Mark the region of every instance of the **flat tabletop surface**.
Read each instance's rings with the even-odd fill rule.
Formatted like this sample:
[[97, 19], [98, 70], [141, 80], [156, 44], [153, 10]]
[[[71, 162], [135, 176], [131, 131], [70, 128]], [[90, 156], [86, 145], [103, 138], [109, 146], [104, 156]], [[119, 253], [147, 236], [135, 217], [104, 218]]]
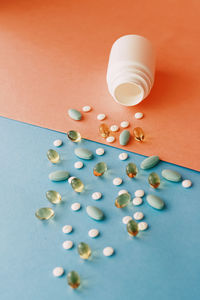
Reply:
[[[196, 300], [200, 298], [199, 276], [200, 272], [200, 241], [199, 237], [200, 227], [199, 217], [200, 205], [199, 173], [191, 170], [167, 163], [161, 162], [150, 171], [140, 170], [136, 179], [131, 179], [126, 176], [125, 169], [127, 163], [133, 161], [139, 166], [144, 157], [130, 152], [128, 161], [119, 161], [118, 156], [123, 150], [103, 145], [106, 153], [102, 157], [95, 155], [95, 149], [103, 146], [95, 142], [84, 140], [80, 144], [94, 152], [94, 159], [90, 161], [84, 161], [84, 168], [79, 170], [74, 168], [74, 162], [80, 160], [74, 154], [74, 149], [78, 146], [68, 141], [65, 134], [21, 123], [0, 117], [1, 162], [0, 183], [0, 206], [1, 210], [0, 227], [0, 238], [1, 242], [0, 253], [0, 300], [28, 299], [50, 300], [81, 299], [94, 300], [107, 299], [112, 300], [131, 299], [144, 300], [148, 299], [159, 300], [179, 299], [186, 300], [191, 299]], [[145, 195], [143, 204], [137, 208], [132, 205], [123, 209], [115, 208], [114, 201], [120, 189], [128, 189], [133, 199], [135, 190], [144, 188], [145, 194], [153, 193], [161, 197], [167, 205], [163, 211], [156, 211], [147, 204]], [[161, 175], [162, 168], [170, 168], [180, 172], [183, 178], [192, 180], [193, 186], [189, 189], [184, 189], [180, 183], [172, 183], [162, 179], [160, 188], [154, 192], [148, 185], [147, 176], [152, 170]], [[78, 195], [72, 190], [68, 182], [53, 183], [48, 178], [48, 173], [58, 169], [65, 169], [69, 171], [70, 175], [79, 177], [85, 183], [85, 193]], [[135, 211], [142, 211], [149, 226], [148, 230], [140, 233], [137, 238], [130, 238], [126, 231], [126, 226], [122, 222], [122, 217], [126, 215], [132, 216]], [[64, 142], [63, 146], [57, 149], [61, 157], [61, 163], [57, 166], [50, 163], [46, 157], [46, 153], [49, 148], [53, 148], [53, 141], [60, 137]], [[35, 211], [39, 208], [45, 206], [52, 207], [55, 211], [55, 219], [42, 222], [35, 217]], [[105, 220], [97, 222], [89, 218], [85, 211], [86, 205], [95, 205], [102, 209], [105, 215]], [[81, 287], [77, 290], [73, 290], [67, 285], [66, 274], [71, 270], [76, 270], [81, 275]], [[76, 247], [80, 240], [88, 243], [92, 250], [92, 258], [85, 262], [79, 258]], [[54, 189], [61, 193], [63, 200], [62, 204], [54, 206], [45, 199], [45, 192], [50, 189]], [[92, 173], [93, 166], [100, 161], [105, 161], [108, 166], [108, 173], [102, 178], [97, 178]], [[63, 266], [65, 270], [64, 276], [60, 278], [53, 278], [52, 271], [55, 266]], [[104, 257], [102, 251], [105, 246], [112, 246], [115, 250], [115, 254], [111, 257]], [[92, 228], [98, 228], [101, 235], [94, 240], [89, 237], [87, 231]], [[68, 251], [61, 248], [64, 240], [72, 240], [75, 247]], [[73, 225], [74, 231], [69, 235], [63, 235], [62, 226], [67, 224]], [[103, 198], [96, 202], [91, 198], [91, 194], [96, 191], [102, 192]], [[73, 212], [70, 205], [74, 202], [80, 202], [82, 206], [81, 211]], [[123, 184], [117, 187], [113, 185], [112, 179], [120, 176], [123, 180]]]

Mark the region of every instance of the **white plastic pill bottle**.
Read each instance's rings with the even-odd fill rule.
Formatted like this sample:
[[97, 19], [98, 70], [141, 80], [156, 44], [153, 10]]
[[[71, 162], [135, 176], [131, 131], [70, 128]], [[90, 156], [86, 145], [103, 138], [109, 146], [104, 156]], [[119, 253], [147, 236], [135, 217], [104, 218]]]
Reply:
[[155, 53], [152, 45], [150, 41], [142, 36], [136, 35], [126, 35], [121, 37], [115, 41], [111, 49], [108, 66], [107, 73], [107, 80], [108, 88], [110, 93], [117, 103], [127, 106], [133, 106], [139, 103], [148, 96], [150, 92], [154, 82], [155, 64]]

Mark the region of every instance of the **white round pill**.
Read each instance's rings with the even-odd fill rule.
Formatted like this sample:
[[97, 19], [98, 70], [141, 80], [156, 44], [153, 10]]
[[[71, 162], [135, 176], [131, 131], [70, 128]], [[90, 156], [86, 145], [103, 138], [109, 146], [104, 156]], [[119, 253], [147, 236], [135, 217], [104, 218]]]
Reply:
[[67, 240], [65, 241], [64, 241], [62, 245], [65, 250], [68, 250], [72, 248], [73, 246], [73, 242], [71, 240]]
[[74, 163], [74, 167], [77, 169], [81, 169], [83, 166], [83, 162], [79, 161], [78, 161]]
[[144, 195], [144, 190], [139, 189], [141, 190], [136, 190], [135, 192], [135, 196], [138, 197], [143, 197]]
[[68, 182], [70, 185], [72, 180], [72, 179], [76, 178], [73, 176], [71, 177], [69, 177]]
[[76, 211], [80, 210], [81, 206], [80, 203], [76, 202], [71, 205], [71, 209], [74, 211]]
[[120, 153], [119, 155], [119, 159], [122, 160], [126, 160], [128, 158], [128, 154], [126, 153]]
[[115, 141], [115, 137], [114, 136], [110, 136], [106, 138], [106, 141], [109, 143], [111, 143]]
[[128, 193], [128, 191], [124, 189], [122, 191], [121, 189], [118, 193], [118, 195], [121, 195], [125, 193]]
[[113, 179], [113, 184], [117, 186], [118, 186], [122, 184], [122, 179], [118, 177]]
[[102, 155], [103, 155], [105, 151], [104, 150], [103, 148], [97, 148], [96, 150], [96, 154], [101, 156]]
[[58, 139], [54, 141], [53, 144], [55, 147], [60, 147], [63, 143], [63, 141], [59, 139]]
[[98, 200], [101, 199], [102, 195], [100, 192], [94, 192], [92, 195], [92, 199], [94, 200]]
[[122, 221], [125, 225], [126, 224], [131, 220], [132, 220], [132, 217], [130, 216], [126, 216], [124, 217], [123, 217]]
[[148, 228], [148, 224], [145, 222], [140, 222], [139, 221], [138, 226], [139, 231], [143, 231], [147, 229]]
[[127, 128], [129, 126], [129, 122], [127, 121], [122, 121], [120, 124], [121, 127], [123, 128]]
[[134, 219], [137, 220], [142, 220], [144, 218], [144, 214], [143, 213], [138, 211], [139, 212], [135, 212], [133, 215]]
[[182, 186], [185, 188], [187, 188], [191, 187], [192, 183], [191, 180], [183, 180], [182, 182]]
[[112, 256], [114, 252], [114, 249], [111, 247], [107, 247], [103, 249], [103, 252], [104, 256]]
[[87, 106], [82, 107], [82, 110], [85, 112], [90, 112], [91, 110], [91, 106], [87, 105]]
[[72, 232], [72, 226], [70, 225], [65, 225], [65, 227], [64, 225], [62, 229], [63, 233], [67, 234]]
[[110, 130], [113, 132], [117, 132], [119, 130], [119, 126], [117, 125], [112, 125], [111, 127], [110, 125]]
[[55, 277], [59, 277], [63, 275], [64, 274], [64, 270], [63, 267], [55, 267], [52, 272]]
[[98, 236], [99, 235], [99, 231], [96, 229], [91, 229], [90, 231], [89, 229], [88, 235], [92, 238], [94, 238]]
[[142, 119], [143, 117], [143, 113], [142, 112], [139, 112], [135, 113], [135, 118], [138, 119]]
[[138, 206], [142, 204], [143, 202], [142, 198], [138, 197], [135, 197], [132, 202], [134, 204], [132, 205]]
[[97, 117], [98, 121], [99, 119], [100, 121], [105, 119], [106, 117], [106, 115], [104, 114], [98, 114]]

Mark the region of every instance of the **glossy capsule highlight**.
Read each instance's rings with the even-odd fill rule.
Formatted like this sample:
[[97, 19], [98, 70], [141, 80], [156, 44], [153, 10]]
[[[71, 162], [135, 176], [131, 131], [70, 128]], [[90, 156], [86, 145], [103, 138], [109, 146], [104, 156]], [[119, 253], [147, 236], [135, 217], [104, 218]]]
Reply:
[[59, 162], [60, 161], [60, 157], [57, 151], [53, 150], [54, 149], [49, 149], [47, 152], [47, 157], [49, 161], [55, 164]]
[[130, 203], [131, 197], [129, 193], [124, 193], [120, 195], [116, 198], [115, 202], [115, 206], [118, 208], [122, 208], [126, 206]]
[[61, 195], [57, 192], [53, 190], [50, 190], [46, 192], [46, 197], [50, 203], [51, 202], [53, 204], [57, 204], [61, 203]]
[[84, 189], [84, 185], [82, 181], [78, 178], [76, 178], [76, 177], [72, 179], [71, 184], [72, 187], [75, 192], [81, 193]]
[[110, 131], [108, 126], [104, 123], [99, 126], [99, 131], [100, 135], [104, 138], [106, 138], [110, 135]]
[[100, 163], [97, 163], [93, 169], [93, 174], [96, 176], [101, 176], [107, 171], [107, 167], [106, 163], [102, 162], [98, 162]]
[[133, 163], [129, 163], [126, 167], [126, 175], [127, 173], [128, 177], [133, 178], [137, 175], [138, 171], [137, 166]]
[[130, 235], [132, 236], [136, 236], [138, 233], [139, 232], [138, 225], [134, 220], [130, 220], [127, 224], [127, 230], [129, 234]]
[[81, 258], [86, 260], [90, 257], [92, 252], [91, 253], [91, 249], [88, 244], [84, 243], [85, 242], [80, 242], [78, 245], [77, 249], [79, 254]]
[[81, 134], [77, 131], [72, 130], [68, 132], [67, 131], [67, 135], [70, 141], [77, 143], [77, 142], [81, 141]]
[[80, 278], [79, 274], [75, 271], [70, 271], [67, 275], [67, 280], [68, 284], [71, 288], [76, 289], [80, 286]]
[[53, 217], [54, 216], [54, 212], [52, 208], [47, 207], [43, 207], [43, 208], [38, 209], [35, 214], [36, 217], [41, 220], [47, 220]]
[[144, 132], [142, 128], [138, 127], [137, 127], [133, 129], [133, 132], [135, 140], [139, 141], [143, 141], [144, 139]]
[[150, 174], [148, 178], [148, 181], [151, 187], [156, 189], [157, 188], [159, 187], [160, 183], [160, 178], [157, 173], [153, 172], [151, 173]]

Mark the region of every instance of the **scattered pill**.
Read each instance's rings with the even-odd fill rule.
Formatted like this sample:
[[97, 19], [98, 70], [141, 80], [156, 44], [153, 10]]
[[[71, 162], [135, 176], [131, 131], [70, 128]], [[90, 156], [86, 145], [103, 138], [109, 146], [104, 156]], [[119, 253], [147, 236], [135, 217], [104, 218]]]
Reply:
[[123, 130], [120, 135], [119, 138], [120, 145], [123, 145], [124, 146], [128, 144], [130, 137], [130, 132], [127, 130]]
[[134, 220], [130, 220], [127, 224], [127, 230], [129, 234], [130, 235], [132, 236], [136, 236], [138, 233], [138, 225]]
[[96, 150], [96, 154], [100, 156], [104, 154], [104, 152], [105, 152], [103, 148], [97, 148]]
[[125, 225], [126, 224], [131, 220], [132, 220], [132, 217], [130, 216], [126, 216], [124, 217], [123, 217], [122, 221]]
[[135, 212], [133, 215], [134, 219], [137, 220], [142, 220], [144, 218], [144, 214], [143, 213], [138, 211], [139, 212]]
[[142, 128], [138, 127], [134, 128], [133, 131], [134, 137], [136, 141], [143, 141], [144, 139], [144, 132]]
[[98, 114], [97, 117], [97, 119], [101, 121], [105, 119], [106, 117], [106, 115], [104, 114]]
[[71, 240], [67, 240], [65, 241], [64, 241], [62, 245], [65, 250], [68, 250], [72, 248], [73, 246], [73, 242]]
[[135, 113], [135, 118], [138, 119], [142, 119], [143, 117], [143, 113], [142, 112], [139, 112]]
[[67, 131], [67, 136], [69, 140], [76, 143], [81, 141], [81, 134], [77, 131], [72, 130], [68, 132]]
[[119, 126], [117, 125], [112, 125], [111, 127], [110, 125], [110, 130], [113, 132], [117, 132], [119, 130]]
[[128, 191], [124, 189], [122, 191], [121, 189], [118, 193], [118, 195], [121, 195], [125, 193], [128, 193]]
[[49, 174], [49, 179], [52, 181], [57, 181], [55, 182], [59, 181], [63, 181], [69, 178], [69, 173], [66, 171], [60, 170], [56, 170], [58, 171], [55, 171]]
[[129, 122], [127, 121], [122, 121], [120, 124], [121, 127], [123, 128], [127, 128], [129, 126]]
[[95, 206], [87, 206], [86, 209], [86, 211], [89, 217], [93, 218], [92, 219], [100, 221], [101, 220], [104, 218], [104, 214], [103, 214], [102, 210]]
[[83, 107], [82, 106], [82, 110], [85, 112], [90, 112], [92, 108], [90, 108], [92, 107], [88, 105]]
[[126, 167], [126, 173], [128, 177], [133, 178], [137, 175], [138, 171], [137, 166], [133, 163], [129, 163]]
[[103, 250], [104, 257], [105, 256], [109, 257], [107, 256], [112, 256], [114, 252], [114, 249], [111, 247], [105, 247]]
[[74, 163], [74, 167], [77, 169], [79, 169], [83, 168], [83, 162], [79, 161], [78, 161]]
[[118, 177], [113, 179], [113, 184], [117, 186], [118, 186], [122, 184], [122, 179]]
[[185, 188], [187, 188], [191, 187], [192, 183], [191, 180], [183, 180], [182, 182], [182, 186]]
[[79, 254], [82, 259], [88, 259], [91, 255], [92, 251], [91, 253], [91, 249], [89, 245], [83, 242], [80, 242], [78, 245], [77, 249]]
[[101, 137], [106, 138], [110, 135], [110, 131], [108, 126], [104, 123], [103, 123], [101, 124], [100, 124], [99, 128], [99, 132], [101, 136]]
[[43, 207], [43, 208], [38, 209], [35, 214], [36, 217], [41, 220], [47, 220], [53, 217], [54, 216], [54, 212], [52, 208], [47, 207]]
[[92, 195], [92, 199], [94, 200], [98, 200], [101, 199], [102, 195], [100, 192], [94, 192]]
[[96, 229], [91, 229], [90, 231], [89, 229], [88, 235], [92, 238], [94, 238], [98, 236], [99, 235], [99, 231]]
[[154, 155], [155, 156], [152, 156], [148, 157], [141, 162], [140, 166], [141, 168], [146, 170], [147, 169], [153, 168], [154, 166], [158, 164], [160, 160], [159, 157]]
[[60, 147], [63, 143], [64, 142], [60, 139], [58, 139], [54, 141], [53, 144], [55, 147]]
[[148, 194], [146, 198], [148, 204], [153, 208], [158, 210], [162, 210], [163, 209], [165, 204], [163, 200], [159, 197], [155, 195], [151, 194]]
[[63, 267], [55, 267], [52, 272], [55, 277], [60, 277], [64, 274], [64, 270]]
[[68, 284], [71, 288], [75, 289], [79, 287], [80, 283], [80, 277], [78, 273], [74, 271], [70, 271], [67, 275], [67, 278]]
[[134, 206], [138, 206], [142, 204], [143, 202], [142, 198], [138, 197], [135, 197], [132, 202]]
[[71, 177], [69, 177], [68, 182], [70, 185], [72, 180], [72, 179], [76, 178], [73, 176]]
[[115, 202], [115, 206], [118, 208], [122, 208], [126, 206], [130, 203], [131, 197], [129, 193], [124, 193], [120, 195], [116, 198]]
[[74, 120], [79, 121], [80, 119], [81, 121], [82, 115], [78, 110], [74, 109], [69, 109], [68, 112], [69, 117]]
[[96, 164], [93, 169], [93, 174], [98, 177], [103, 175], [107, 170], [107, 166], [106, 163], [102, 162], [100, 162]]
[[63, 233], [67, 234], [71, 233], [73, 229], [71, 225], [66, 225], [62, 227], [62, 229]]
[[80, 203], [76, 202], [71, 205], [71, 209], [74, 211], [76, 211], [80, 210], [81, 206]]
[[119, 155], [119, 159], [122, 160], [126, 160], [128, 158], [128, 154], [126, 153], [120, 153]]
[[115, 137], [114, 136], [110, 136], [106, 138], [106, 141], [109, 143], [111, 143], [115, 141]]
[[79, 178], [76, 177], [71, 180], [71, 185], [74, 191], [78, 193], [79, 193], [83, 192], [84, 188], [84, 184], [83, 183]]
[[93, 158], [93, 155], [91, 151], [85, 148], [81, 148], [81, 147], [79, 148], [75, 148], [74, 152], [76, 156], [82, 159], [89, 160]]
[[138, 226], [139, 231], [143, 231], [147, 229], [148, 228], [148, 224], [145, 222], [140, 222], [139, 221]]
[[62, 199], [61, 200], [61, 195], [57, 192], [53, 190], [50, 190], [46, 192], [46, 197], [48, 200], [49, 201], [53, 204], [58, 204], [60, 203]]
[[149, 174], [148, 181], [151, 187], [156, 189], [157, 188], [159, 187], [160, 183], [160, 178], [157, 173], [153, 172]]
[[54, 149], [49, 149], [47, 152], [47, 157], [49, 161], [55, 164], [59, 162], [60, 161], [60, 157], [57, 151], [53, 150]]
[[136, 197], [143, 197], [144, 195], [144, 190], [140, 189], [141, 190], [136, 190], [134, 194], [135, 194]]
[[181, 177], [182, 178], [180, 173], [176, 171], [169, 169], [163, 169], [161, 173], [164, 178], [169, 181], [176, 182], [177, 182], [181, 181]]

